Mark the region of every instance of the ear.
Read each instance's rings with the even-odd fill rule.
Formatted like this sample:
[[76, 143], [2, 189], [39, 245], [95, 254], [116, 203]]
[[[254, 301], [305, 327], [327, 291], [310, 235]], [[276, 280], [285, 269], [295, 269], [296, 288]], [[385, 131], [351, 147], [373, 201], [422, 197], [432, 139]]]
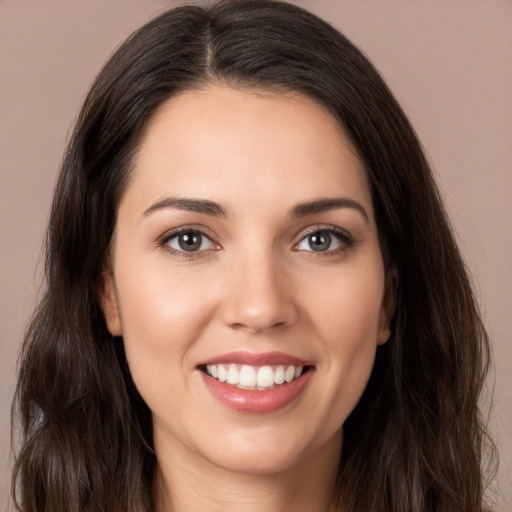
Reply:
[[104, 269], [97, 287], [97, 296], [106, 321], [107, 328], [112, 336], [122, 336], [122, 328], [113, 276], [110, 269]]
[[379, 315], [379, 324], [378, 329], [377, 344], [380, 345], [384, 344], [389, 338], [391, 334], [391, 330], [390, 325], [396, 310], [398, 275], [396, 269], [390, 269], [387, 273], [384, 294]]

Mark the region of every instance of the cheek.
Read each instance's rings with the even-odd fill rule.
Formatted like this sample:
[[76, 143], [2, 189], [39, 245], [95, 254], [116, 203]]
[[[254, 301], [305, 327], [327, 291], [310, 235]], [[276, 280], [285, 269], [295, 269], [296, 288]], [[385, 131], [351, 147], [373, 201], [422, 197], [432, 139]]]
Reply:
[[367, 271], [354, 273], [344, 272], [324, 280], [318, 279], [314, 288], [315, 292], [309, 294], [308, 305], [310, 324], [317, 335], [324, 355], [321, 359], [321, 365], [318, 369], [325, 377], [325, 398], [328, 402], [323, 409], [330, 412], [324, 420], [335, 429], [344, 422], [359, 400], [367, 384], [374, 364], [379, 326], [379, 316], [381, 308], [383, 291], [383, 276], [371, 268]]
[[[123, 268], [120, 264], [117, 277], [119, 302], [125, 349], [132, 376], [138, 387], [151, 380], [151, 385], [156, 389], [171, 378], [192, 364], [187, 359], [188, 349], [199, 336], [213, 314], [215, 300], [205, 287], [200, 271], [179, 272], [164, 265], [145, 266], [141, 265], [128, 265]], [[139, 268], [136, 273], [129, 272], [129, 268]]]
[[384, 280], [378, 266], [369, 266], [353, 272], [350, 268], [342, 269], [337, 273], [327, 273], [323, 275], [317, 275], [314, 286], [309, 285], [308, 294], [304, 295], [303, 304], [307, 304], [307, 308], [310, 319], [331, 351], [342, 351], [348, 354], [366, 345], [375, 345], [377, 341], [384, 286]]

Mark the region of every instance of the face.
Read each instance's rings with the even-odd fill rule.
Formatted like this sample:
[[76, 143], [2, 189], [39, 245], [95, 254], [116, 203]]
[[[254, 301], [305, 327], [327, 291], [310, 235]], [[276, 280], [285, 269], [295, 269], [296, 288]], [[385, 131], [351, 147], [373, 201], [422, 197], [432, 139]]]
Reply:
[[273, 95], [260, 91], [243, 91], [211, 86], [201, 90], [185, 92], [165, 102], [149, 126], [134, 163], [133, 174], [120, 203], [111, 254], [111, 268], [106, 272], [101, 300], [110, 333], [123, 336], [128, 363], [137, 388], [152, 412], [156, 451], [159, 456], [185, 457], [232, 471], [263, 474], [283, 470], [322, 454], [339, 455], [342, 425], [358, 401], [370, 376], [377, 345], [386, 342], [393, 307], [386, 281], [369, 186], [363, 166], [335, 119], [315, 102], [299, 95]]

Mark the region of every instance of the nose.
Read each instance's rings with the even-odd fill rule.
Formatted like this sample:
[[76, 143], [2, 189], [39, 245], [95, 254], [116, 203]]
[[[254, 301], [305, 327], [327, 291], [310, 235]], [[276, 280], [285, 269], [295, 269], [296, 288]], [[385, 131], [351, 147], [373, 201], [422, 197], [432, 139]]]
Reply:
[[294, 300], [293, 288], [291, 280], [276, 258], [266, 254], [253, 254], [246, 258], [242, 257], [234, 262], [229, 272], [228, 282], [224, 293], [223, 316], [224, 322], [232, 328], [243, 330], [253, 333], [260, 333], [270, 329], [292, 325], [298, 319], [298, 310]]

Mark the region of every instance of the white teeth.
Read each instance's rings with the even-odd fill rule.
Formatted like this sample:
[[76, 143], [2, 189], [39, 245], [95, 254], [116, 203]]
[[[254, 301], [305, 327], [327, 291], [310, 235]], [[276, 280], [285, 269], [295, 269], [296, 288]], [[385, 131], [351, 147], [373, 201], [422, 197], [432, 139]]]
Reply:
[[230, 384], [234, 385], [239, 383], [239, 372], [236, 366], [234, 365], [230, 365], [227, 374], [227, 383]]
[[286, 382], [291, 382], [294, 378], [295, 371], [295, 367], [294, 366], [290, 366], [286, 369], [285, 374], [285, 376], [284, 377]]
[[257, 377], [257, 387], [270, 387], [274, 385], [274, 372], [270, 366], [263, 366], [258, 370]]
[[285, 379], [285, 371], [283, 366], [278, 366], [276, 370], [275, 369], [274, 379], [274, 383], [278, 385], [283, 384]]
[[239, 385], [246, 387], [252, 387], [256, 386], [256, 382], [257, 382], [255, 369], [251, 366], [245, 365], [240, 369], [239, 378]]
[[218, 369], [217, 365], [207, 365], [206, 368], [208, 374], [215, 378], [218, 378]]
[[[224, 366], [223, 365], [219, 365], [218, 368], [218, 380], [221, 382], [225, 382], [227, 379], [227, 372]], [[212, 371], [212, 375], [213, 377], [213, 373]]]
[[221, 364], [206, 365], [206, 373], [221, 382], [226, 382], [231, 385], [245, 389], [256, 389], [260, 390], [271, 389], [278, 385], [291, 382], [301, 376], [303, 372], [303, 366], [299, 366], [287, 365], [289, 366], [280, 365], [276, 367], [272, 367], [268, 365], [260, 367], [255, 367], [248, 365], [241, 365], [231, 364], [227, 365]]

